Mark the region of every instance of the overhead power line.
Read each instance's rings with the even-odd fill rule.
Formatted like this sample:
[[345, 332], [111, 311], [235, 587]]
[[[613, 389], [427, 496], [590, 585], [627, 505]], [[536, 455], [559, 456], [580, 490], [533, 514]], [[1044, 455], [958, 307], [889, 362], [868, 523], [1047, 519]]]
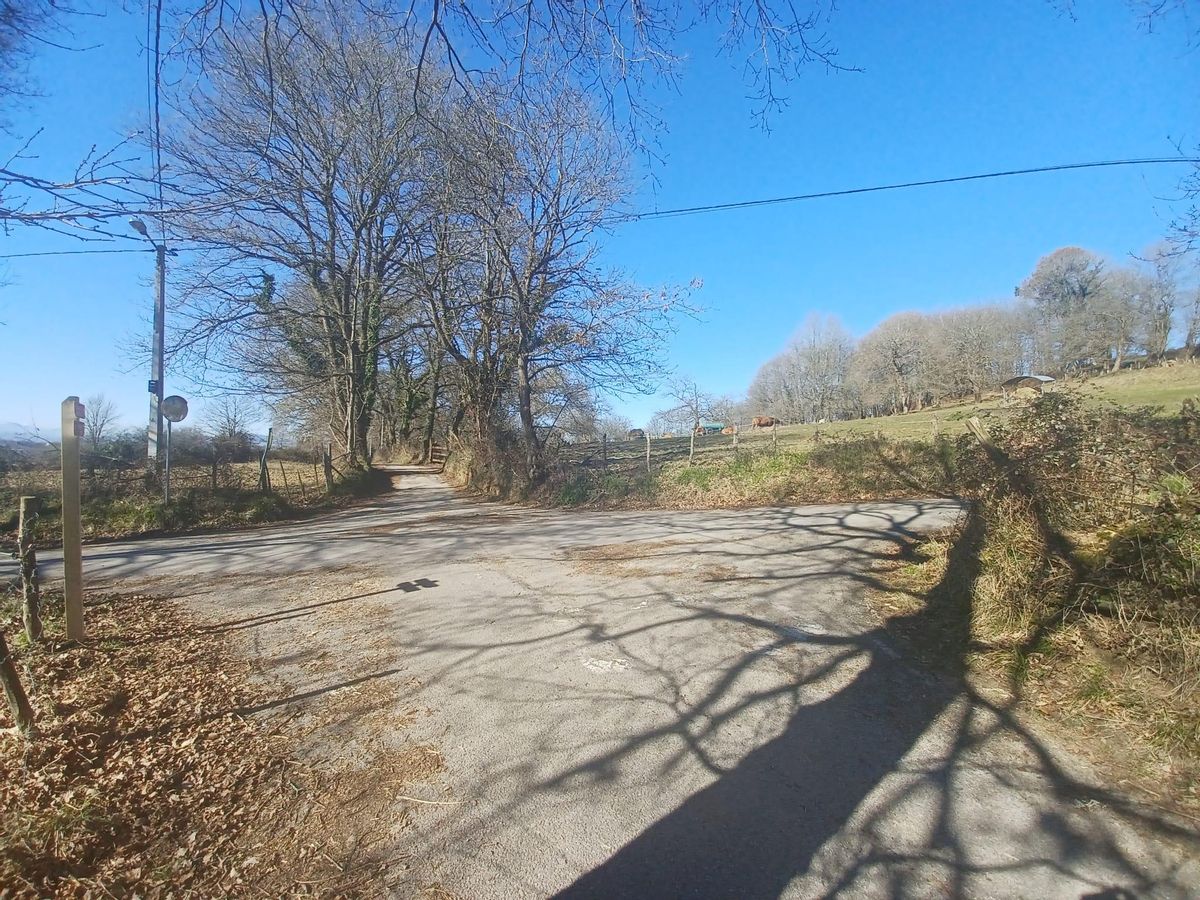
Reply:
[[[1176, 156], [1172, 157], [1130, 159], [1069, 163], [1038, 167], [999, 171], [943, 178], [914, 181], [734, 202], [615, 215], [605, 218], [605, 224], [612, 225], [730, 210], [751, 208], [817, 199], [830, 198], [1015, 176], [1084, 169], [1169, 164], [1200, 164], [1200, 158]], [[150, 248], [129, 247], [117, 249], [86, 249], [0, 254], [0, 259], [87, 254], [149, 252]], [[173, 248], [186, 250], [195, 248]]]
[[1071, 163], [898, 183], [725, 203], [615, 215], [606, 219], [606, 224], [622, 224], [630, 222], [676, 217], [729, 210], [751, 208], [810, 200], [829, 198], [999, 178], [1070, 170], [1112, 167], [1188, 163], [1200, 163], [1200, 158], [1176, 157], [1128, 159]]
[[27, 252], [0, 255], [0, 259], [9, 259], [35, 257], [92, 254], [137, 253], [154, 252], [154, 248], [132, 247], [125, 248], [64, 250]]

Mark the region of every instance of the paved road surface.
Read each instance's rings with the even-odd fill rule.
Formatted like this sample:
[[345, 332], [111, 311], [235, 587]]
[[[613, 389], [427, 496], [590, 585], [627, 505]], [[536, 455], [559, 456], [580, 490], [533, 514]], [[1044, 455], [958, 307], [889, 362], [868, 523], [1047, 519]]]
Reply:
[[[395, 891], [433, 882], [463, 897], [975, 897], [1100, 898], [1196, 896], [1200, 869], [1136, 822], [1140, 813], [1095, 788], [1086, 770], [952, 678], [928, 676], [904, 661], [863, 601], [875, 560], [917, 533], [952, 523], [962, 512], [947, 500], [781, 509], [580, 513], [520, 509], [459, 499], [433, 475], [410, 469], [398, 479], [399, 491], [369, 506], [304, 523], [224, 535], [99, 545], [86, 552], [87, 576], [176, 594], [238, 635], [292, 694], [288, 708], [315, 708], [333, 696], [356, 697], [355, 713], [333, 717], [314, 733], [319, 752], [366, 760], [388, 741], [426, 740], [441, 748], [447, 767], [425, 788], [440, 804], [399, 805], [414, 824], [393, 837], [409, 868]], [[971, 577], [967, 557], [955, 576]]]

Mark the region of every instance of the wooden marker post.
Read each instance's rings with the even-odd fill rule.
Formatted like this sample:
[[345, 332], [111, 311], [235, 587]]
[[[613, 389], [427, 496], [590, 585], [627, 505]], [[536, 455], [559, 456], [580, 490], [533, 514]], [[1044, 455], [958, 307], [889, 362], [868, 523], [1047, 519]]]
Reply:
[[81, 505], [80, 474], [80, 440], [84, 434], [85, 407], [76, 395], [65, 399], [62, 404], [61, 466], [62, 470], [62, 519], [65, 621], [67, 640], [82, 641], [86, 636], [82, 600]]
[[649, 429], [646, 432], [646, 463], [647, 475], [651, 474], [651, 447], [650, 443], [651, 439]]

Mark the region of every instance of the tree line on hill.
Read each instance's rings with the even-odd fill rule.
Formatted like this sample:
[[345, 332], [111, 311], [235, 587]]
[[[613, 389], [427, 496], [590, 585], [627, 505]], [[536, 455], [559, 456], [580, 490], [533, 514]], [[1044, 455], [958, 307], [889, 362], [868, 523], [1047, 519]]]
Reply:
[[[1067, 377], [1115, 371], [1131, 363], [1156, 364], [1175, 358], [1191, 360], [1200, 354], [1200, 288], [1188, 282], [1190, 259], [1163, 243], [1128, 265], [1115, 265], [1077, 246], [1059, 249], [1045, 256], [1016, 290], [1014, 301], [976, 305], [935, 313], [903, 312], [890, 316], [857, 341], [833, 317], [812, 315], [784, 350], [760, 367], [748, 390], [744, 408], [733, 406], [735, 415], [769, 414], [790, 422], [813, 422], [901, 413], [948, 401], [979, 399], [1011, 377], [1033, 374]], [[709, 403], [713, 410], [730, 407], [730, 400]], [[1183, 343], [1171, 353], [1171, 340], [1178, 335]]]

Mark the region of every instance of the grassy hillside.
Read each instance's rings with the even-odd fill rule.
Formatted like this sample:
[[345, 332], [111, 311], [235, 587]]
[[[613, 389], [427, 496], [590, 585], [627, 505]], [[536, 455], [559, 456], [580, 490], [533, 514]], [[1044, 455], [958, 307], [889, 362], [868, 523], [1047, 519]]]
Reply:
[[[738, 448], [753, 451], [772, 449], [777, 444], [780, 451], [809, 451], [826, 439], [880, 438], [885, 440], [931, 442], [938, 434], [952, 438], [966, 433], [966, 420], [975, 415], [993, 425], [1003, 424], [1017, 411], [1027, 407], [1027, 400], [1007, 404], [997, 394], [977, 403], [948, 404], [907, 414], [827, 423], [779, 426], [778, 430], [743, 428], [737, 442]], [[1098, 407], [1110, 402], [1129, 408], [1145, 406], [1160, 407], [1164, 415], [1178, 411], [1185, 399], [1200, 397], [1200, 365], [1182, 365], [1104, 375], [1081, 382], [1057, 382], [1051, 390], [1080, 396], [1086, 404]], [[611, 442], [607, 448], [609, 468], [632, 475], [645, 467], [646, 446], [644, 441]], [[656, 469], [689, 456], [691, 440], [689, 436], [651, 439], [651, 468]], [[725, 435], [697, 436], [694, 449], [700, 461], [712, 461], [734, 452], [734, 437]], [[596, 468], [601, 462], [602, 449], [598, 443], [568, 447], [561, 456], [568, 467]]]

